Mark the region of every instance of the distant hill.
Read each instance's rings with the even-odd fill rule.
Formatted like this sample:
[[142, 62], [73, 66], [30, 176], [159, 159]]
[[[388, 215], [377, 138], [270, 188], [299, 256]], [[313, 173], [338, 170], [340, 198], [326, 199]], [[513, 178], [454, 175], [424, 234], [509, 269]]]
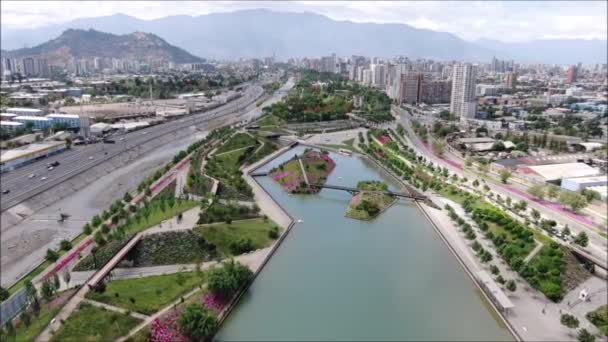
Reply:
[[277, 12], [259, 9], [220, 13], [213, 13], [195, 17], [183, 15], [166, 17], [152, 20], [143, 20], [120, 14], [102, 17], [78, 19], [67, 23], [26, 30], [15, 30], [4, 28], [0, 31], [3, 48], [17, 48], [39, 44], [59, 34], [68, 28], [93, 29], [116, 34], [126, 34], [136, 31], [151, 32], [194, 54], [211, 58], [261, 57], [275, 54], [280, 58], [328, 55], [334, 53], [344, 56], [354, 54], [389, 57], [399, 55], [449, 60], [490, 61], [493, 55], [500, 59], [513, 59], [518, 62], [571, 63], [606, 63], [606, 40], [546, 40], [512, 44], [485, 40], [474, 42], [466, 41], [450, 33], [415, 28], [404, 24], [355, 23], [348, 21], [337, 21], [315, 13]]
[[95, 57], [101, 57], [120, 58], [138, 60], [154, 60], [171, 61], [177, 63], [183, 63], [202, 62], [201, 58], [195, 56], [182, 49], [169, 44], [161, 38], [153, 34], [138, 32], [122, 35], [118, 35], [92, 30], [68, 29], [56, 38], [31, 48], [25, 48], [9, 51], [2, 51], [2, 57], [19, 58], [31, 56], [44, 56], [49, 64], [67, 64], [73, 58], [77, 59]]

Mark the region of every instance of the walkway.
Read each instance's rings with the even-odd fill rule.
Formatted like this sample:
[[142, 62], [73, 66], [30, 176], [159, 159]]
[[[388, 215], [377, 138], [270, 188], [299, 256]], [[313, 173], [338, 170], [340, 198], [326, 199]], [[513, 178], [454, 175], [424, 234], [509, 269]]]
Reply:
[[136, 312], [121, 308], [111, 305], [85, 298], [82, 302], [90, 304], [94, 306], [106, 309], [112, 311], [124, 314], [128, 312], [130, 316], [142, 320], [146, 320], [149, 316]]
[[310, 185], [305, 168], [301, 159], [299, 158], [298, 157], [299, 166], [300, 164], [301, 171], [303, 175], [305, 183], [308, 185]]
[[538, 252], [542, 249], [543, 245], [540, 241], [536, 240], [535, 239], [536, 244], [535, 248], [527, 255], [523, 262], [527, 264]]

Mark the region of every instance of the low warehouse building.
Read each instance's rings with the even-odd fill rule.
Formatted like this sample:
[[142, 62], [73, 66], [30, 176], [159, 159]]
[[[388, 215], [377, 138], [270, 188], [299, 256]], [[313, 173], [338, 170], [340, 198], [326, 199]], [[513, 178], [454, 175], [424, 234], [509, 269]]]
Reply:
[[572, 178], [566, 178], [562, 180], [561, 187], [568, 190], [574, 191], [578, 191], [585, 188], [600, 186], [604, 186], [608, 185], [608, 179], [606, 175], [601, 175], [599, 176], [584, 177]]
[[550, 182], [559, 184], [562, 179], [569, 178], [592, 176], [596, 176], [601, 174], [600, 170], [583, 163], [566, 163], [562, 164], [536, 165], [522, 167], [518, 169], [521, 178], [537, 183], [543, 183]]
[[0, 156], [0, 172], [10, 171], [34, 161], [62, 151], [66, 149], [66, 142], [49, 142], [47, 143], [34, 143], [17, 148], [8, 150], [3, 150]]

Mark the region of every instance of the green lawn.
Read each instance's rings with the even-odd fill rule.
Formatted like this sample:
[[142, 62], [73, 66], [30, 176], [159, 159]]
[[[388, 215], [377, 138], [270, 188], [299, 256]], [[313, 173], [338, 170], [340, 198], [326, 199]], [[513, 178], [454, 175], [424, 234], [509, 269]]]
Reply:
[[136, 333], [132, 336], [126, 339], [125, 341], [128, 342], [148, 342], [151, 336], [151, 329], [149, 324], [141, 329]]
[[256, 144], [257, 140], [252, 137], [248, 134], [244, 133], [238, 133], [233, 136], [221, 146], [218, 149], [215, 153], [217, 154], [234, 150], [242, 148]]
[[209, 242], [215, 245], [224, 254], [228, 256], [232, 256], [230, 244], [240, 239], [251, 239], [255, 249], [268, 247], [274, 240], [269, 236], [269, 232], [276, 224], [270, 220], [264, 221], [264, 219], [252, 219], [248, 220], [234, 221], [230, 224], [222, 223], [203, 225], [199, 226], [195, 228], [196, 232], [200, 234]]
[[76, 342], [85, 341], [112, 341], [127, 334], [129, 330], [136, 326], [141, 321], [127, 315], [95, 307], [89, 304], [84, 303], [75, 311], [71, 315], [53, 337], [50, 341], [72, 341]]
[[[14, 341], [34, 341], [36, 337], [40, 334], [49, 323], [57, 314], [60, 311], [61, 307], [56, 307], [51, 309], [48, 304], [44, 303], [41, 307], [40, 311], [37, 317], [32, 317], [30, 326], [26, 327], [25, 325], [21, 324], [15, 328], [16, 333]], [[9, 337], [6, 342], [12, 341]]]
[[145, 230], [162, 222], [163, 221], [176, 216], [180, 213], [182, 213], [199, 205], [198, 201], [188, 200], [176, 200], [175, 204], [172, 208], [166, 205], [165, 211], [162, 211], [158, 201], [152, 201], [150, 205], [151, 211], [149, 216], [147, 219], [143, 218], [138, 222], [132, 220], [131, 224], [125, 226], [125, 231], [128, 233], [136, 233]]
[[270, 114], [271, 115], [266, 115], [259, 119], [256, 123], [261, 127], [267, 127], [271, 126], [274, 127], [278, 127], [284, 124], [283, 120], [275, 116]]
[[[165, 306], [204, 282], [204, 273], [194, 272], [182, 272], [168, 275], [151, 276], [142, 278], [127, 279], [110, 281], [107, 285], [104, 293], [89, 292], [86, 298], [149, 315], [154, 313]], [[131, 297], [135, 300], [133, 304]]]

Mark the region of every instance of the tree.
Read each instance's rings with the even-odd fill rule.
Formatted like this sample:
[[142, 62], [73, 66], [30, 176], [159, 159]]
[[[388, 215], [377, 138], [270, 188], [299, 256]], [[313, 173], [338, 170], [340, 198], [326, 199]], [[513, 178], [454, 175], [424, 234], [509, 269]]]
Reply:
[[560, 190], [559, 187], [553, 184], [549, 184], [547, 188], [547, 197], [550, 198], [558, 198]]
[[66, 106], [70, 106], [75, 104], [75, 99], [73, 97], [69, 96], [67, 96], [64, 100], [63, 104]]
[[532, 210], [531, 214], [533, 219], [536, 221], [538, 221], [540, 219], [541, 215], [539, 211], [535, 209], [532, 209]]
[[53, 286], [55, 290], [58, 290], [60, 286], [60, 282], [59, 277], [56, 272], [55, 274], [54, 272], [53, 277]]
[[124, 196], [123, 197], [123, 201], [127, 203], [131, 202], [132, 198], [133, 199], [130, 193], [129, 192], [125, 192]]
[[599, 200], [602, 198], [601, 197], [600, 193], [594, 190], [586, 188], [585, 188], [581, 190], [581, 195], [585, 197], [585, 198], [589, 203], [593, 201], [594, 200]]
[[10, 296], [10, 294], [8, 290], [1, 286], [0, 287], [0, 302], [5, 300], [9, 298]]
[[65, 282], [67, 287], [69, 288], [69, 283], [71, 279], [71, 274], [66, 270], [63, 276], [63, 278]]
[[473, 158], [469, 156], [465, 160], [465, 166], [468, 167], [472, 166], [473, 164]]
[[583, 231], [582, 231], [575, 237], [574, 241], [575, 243], [581, 245], [579, 246], [585, 247], [588, 245], [588, 241], [589, 241], [587, 234]]
[[92, 229], [90, 224], [88, 223], [84, 225], [83, 229], [83, 233], [86, 235], [90, 235], [92, 233]]
[[502, 169], [499, 174], [500, 178], [502, 182], [502, 183], [507, 184], [508, 179], [512, 176], [512, 172], [510, 170], [506, 169]]
[[21, 313], [20, 318], [20, 322], [24, 324], [28, 328], [31, 323], [31, 318], [27, 310], [25, 310]]
[[579, 333], [576, 339], [580, 342], [594, 342], [596, 338], [595, 337], [595, 336], [585, 329], [584, 328], [579, 331]]
[[588, 204], [586, 198], [578, 193], [567, 191], [563, 191], [559, 196], [559, 201], [563, 206], [568, 206], [575, 212], [583, 208]]
[[528, 188], [528, 193], [533, 196], [541, 200], [544, 198], [545, 194], [545, 189], [542, 185], [536, 184]]
[[503, 142], [499, 141], [498, 141], [494, 143], [492, 147], [492, 150], [497, 151], [503, 151], [505, 150], [505, 146]]
[[436, 140], [434, 141], [433, 142], [433, 148], [435, 152], [438, 156], [442, 157], [445, 151], [445, 143], [441, 142], [443, 141], [438, 141]]
[[480, 183], [479, 182], [477, 179], [475, 179], [472, 184], [474, 187], [478, 187]]
[[42, 284], [40, 289], [42, 297], [48, 302], [52, 298], [54, 290], [53, 284], [51, 283], [49, 279], [46, 279]]
[[223, 298], [229, 298], [254, 275], [249, 268], [233, 260], [227, 261], [229, 262], [224, 263], [222, 267], [213, 269], [209, 274], [208, 279], [208, 287], [210, 291]]
[[72, 243], [69, 241], [64, 239], [60, 241], [60, 249], [66, 251], [70, 250], [72, 247]]
[[510, 280], [506, 282], [506, 287], [509, 291], [514, 292], [516, 289], [516, 284], [514, 280]]
[[182, 314], [179, 319], [179, 325], [182, 332], [192, 340], [201, 341], [207, 340], [214, 335], [218, 327], [218, 321], [215, 313], [203, 307], [201, 304], [195, 303], [188, 305]]
[[565, 225], [563, 229], [562, 230], [562, 234], [565, 236], [570, 236], [571, 232], [568, 226], [569, 225]]
[[578, 328], [579, 324], [579, 320], [574, 316], [569, 314], [562, 314], [560, 318], [560, 320], [561, 324], [571, 329], [575, 329]]
[[16, 334], [15, 329], [12, 323], [12, 320], [7, 320], [7, 322], [5, 324], [5, 329], [7, 336], [9, 336], [14, 339]]
[[55, 262], [59, 257], [59, 253], [51, 249], [47, 249], [46, 259], [51, 262]]

